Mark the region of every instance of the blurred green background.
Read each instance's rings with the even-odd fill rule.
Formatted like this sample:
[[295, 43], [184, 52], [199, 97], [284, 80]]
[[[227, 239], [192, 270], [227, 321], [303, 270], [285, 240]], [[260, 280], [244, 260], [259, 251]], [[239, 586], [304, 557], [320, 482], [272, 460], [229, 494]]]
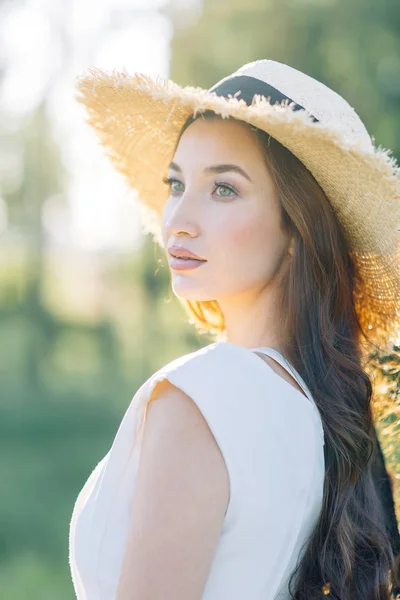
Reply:
[[[62, 236], [68, 202], [74, 201], [70, 180], [73, 175], [64, 155], [63, 138], [54, 134], [54, 90], [73, 101], [73, 77], [92, 64], [105, 67], [101, 57], [107, 34], [117, 35], [121, 25], [146, 26], [143, 41], [147, 49], [156, 47], [160, 18], [166, 31], [165, 72], [178, 83], [208, 87], [246, 62], [265, 57], [290, 64], [338, 90], [354, 106], [378, 144], [390, 149], [400, 158], [400, 4], [398, 0], [196, 0], [101, 3], [81, 2], [79, 15], [75, 3], [0, 1], [1, 38], [0, 80], [9, 108], [1, 112], [0, 161], [0, 354], [1, 358], [0, 441], [1, 448], [0, 571], [0, 597], [15, 600], [70, 600], [74, 599], [68, 564], [68, 528], [75, 498], [93, 467], [108, 451], [119, 423], [135, 391], [152, 372], [174, 358], [212, 341], [196, 334], [170, 290], [166, 261], [148, 236], [139, 236], [131, 250], [108, 244], [89, 249], [73, 243], [61, 243], [54, 234], [54, 213]], [[37, 63], [33, 63], [27, 47], [15, 59], [10, 47], [33, 34], [40, 21], [28, 17], [35, 12], [46, 17], [48, 39], [56, 41], [43, 52], [55, 62], [43, 86], [35, 90]], [[35, 77], [22, 80], [20, 103], [34, 90], [36, 100], [21, 113], [12, 110], [14, 61], [25, 61]], [[397, 468], [398, 445], [392, 434], [385, 443], [393, 468]], [[59, 87], [60, 74], [69, 68], [69, 83]], [[393, 372], [393, 397], [397, 397], [397, 372]], [[89, 35], [83, 35], [86, 18]], [[106, 16], [100, 20], [100, 6]]]

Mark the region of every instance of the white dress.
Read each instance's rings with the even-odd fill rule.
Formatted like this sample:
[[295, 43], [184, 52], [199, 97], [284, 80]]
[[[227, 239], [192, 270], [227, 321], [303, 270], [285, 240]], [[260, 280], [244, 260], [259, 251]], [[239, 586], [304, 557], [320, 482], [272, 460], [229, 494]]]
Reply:
[[[279, 352], [270, 348], [247, 348], [227, 342], [217, 342], [174, 360], [153, 374], [136, 392], [121, 422], [110, 450], [94, 469], [77, 498], [70, 523], [69, 544], [69, 561], [75, 593], [79, 600], [115, 600], [126, 540], [139, 458], [143, 414], [147, 399], [156, 382], [166, 379], [181, 389], [196, 403], [207, 422], [222, 452], [230, 480], [230, 500], [202, 600], [289, 600], [287, 582], [305, 548], [304, 544], [315, 526], [321, 511], [325, 470], [324, 451], [324, 433], [320, 414], [308, 389], [301, 377]], [[304, 391], [307, 397], [276, 373], [255, 351], [271, 356], [292, 374]]]

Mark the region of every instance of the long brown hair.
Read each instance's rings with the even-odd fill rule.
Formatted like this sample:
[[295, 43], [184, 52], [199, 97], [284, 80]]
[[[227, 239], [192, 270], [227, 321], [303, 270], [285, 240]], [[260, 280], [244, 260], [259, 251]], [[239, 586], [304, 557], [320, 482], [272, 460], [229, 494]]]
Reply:
[[[307, 168], [288, 150], [262, 130], [246, 125], [254, 131], [264, 153], [266, 165], [275, 184], [281, 204], [282, 228], [294, 236], [293, 256], [282, 285], [282, 330], [291, 333], [286, 345], [286, 356], [304, 379], [312, 393], [321, 415], [325, 434], [325, 461], [326, 469], [322, 510], [314, 530], [306, 543], [304, 554], [290, 580], [290, 592], [296, 600], [317, 600], [329, 593], [332, 600], [388, 600], [397, 583], [395, 552], [389, 530], [388, 518], [376, 476], [377, 466], [383, 459], [377, 438], [371, 408], [372, 386], [370, 378], [362, 366], [360, 340], [363, 335], [355, 306], [355, 290], [358, 283], [357, 267], [344, 232], [324, 192]], [[179, 298], [199, 332], [212, 332], [217, 338], [224, 334], [224, 319], [217, 302], [190, 302]], [[222, 118], [211, 111], [205, 111], [197, 117], [211, 119]], [[190, 117], [179, 135], [194, 121]]]

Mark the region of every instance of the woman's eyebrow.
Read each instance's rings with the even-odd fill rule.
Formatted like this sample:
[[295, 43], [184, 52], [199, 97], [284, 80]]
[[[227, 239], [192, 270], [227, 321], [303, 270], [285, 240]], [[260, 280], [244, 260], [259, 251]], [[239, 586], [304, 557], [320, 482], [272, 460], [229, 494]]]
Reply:
[[[231, 164], [219, 164], [221, 165], [216, 165], [205, 168], [204, 171], [206, 173], [218, 173], [218, 174], [226, 172], [235, 172], [242, 175], [244, 177], [250, 182], [252, 182], [252, 180], [248, 174], [242, 168], [237, 165]], [[181, 173], [182, 171], [180, 167], [175, 163], [171, 162], [168, 168]]]

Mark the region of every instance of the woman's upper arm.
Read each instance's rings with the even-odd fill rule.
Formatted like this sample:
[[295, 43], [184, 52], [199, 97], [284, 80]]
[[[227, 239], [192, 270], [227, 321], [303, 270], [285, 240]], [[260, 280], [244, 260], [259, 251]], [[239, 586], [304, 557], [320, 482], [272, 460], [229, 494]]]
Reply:
[[219, 538], [229, 498], [229, 478], [221, 452], [202, 414], [194, 401], [178, 388], [164, 380], [158, 384], [147, 408], [138, 473], [133, 501], [126, 547], [117, 592], [117, 600], [201, 600]]

